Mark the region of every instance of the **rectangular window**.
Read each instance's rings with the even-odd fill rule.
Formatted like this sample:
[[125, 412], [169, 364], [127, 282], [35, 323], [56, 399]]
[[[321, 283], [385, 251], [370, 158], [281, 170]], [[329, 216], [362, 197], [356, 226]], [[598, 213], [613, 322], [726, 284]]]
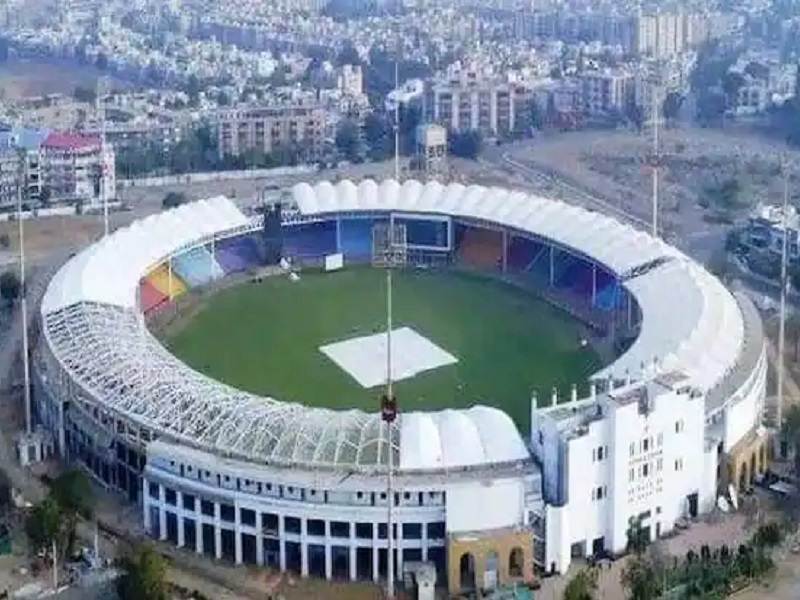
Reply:
[[214, 505], [211, 501], [203, 500], [201, 502], [201, 511], [203, 515], [210, 516], [214, 516]]
[[149, 493], [150, 497], [155, 499], [159, 499], [159, 484], [153, 482], [149, 482]]
[[647, 477], [649, 473], [649, 463], [648, 465], [647, 463], [643, 465], [642, 474], [643, 472], [643, 477]]
[[174, 506], [176, 505], [176, 491], [169, 488], [165, 488], [165, 497], [167, 504]]
[[309, 519], [307, 522], [307, 531], [308, 535], [321, 536], [325, 536], [325, 521], [318, 519]]
[[195, 497], [190, 494], [183, 494], [183, 508], [187, 510], [194, 511], [195, 509]]
[[300, 534], [301, 528], [300, 519], [295, 517], [285, 517], [284, 521], [285, 529], [286, 533]]
[[635, 471], [634, 469], [630, 469], [629, 472], [629, 482], [633, 482], [635, 479]]
[[632, 458], [635, 454], [635, 443], [632, 442], [630, 445], [629, 449], [629, 453]]
[[649, 450], [649, 440], [648, 438], [644, 438], [642, 442], [643, 447], [643, 451], [646, 452]]
[[356, 523], [356, 537], [360, 539], [372, 539], [373, 531], [373, 527], [372, 523]]
[[604, 450], [602, 446], [598, 448], [597, 452], [598, 456], [598, 460], [601, 461], [604, 459]]
[[330, 526], [331, 536], [337, 538], [349, 538], [350, 534], [350, 524], [347, 522], [335, 521], [331, 521]]
[[220, 504], [220, 516], [223, 521], [230, 522], [235, 522], [235, 511], [233, 505], [224, 504]]
[[254, 510], [244, 508], [240, 508], [240, 520], [242, 524], [249, 526], [255, 527], [256, 523], [256, 514]]

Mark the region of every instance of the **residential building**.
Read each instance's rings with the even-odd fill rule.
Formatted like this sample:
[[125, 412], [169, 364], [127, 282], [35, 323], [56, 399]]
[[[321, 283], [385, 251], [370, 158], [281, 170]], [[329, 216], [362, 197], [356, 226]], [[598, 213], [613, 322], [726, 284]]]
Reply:
[[321, 152], [325, 137], [327, 114], [325, 110], [318, 106], [292, 105], [275, 107], [244, 107], [221, 111], [217, 114], [219, 149], [220, 156], [236, 156], [249, 151], [262, 152], [268, 154], [281, 147], [303, 147], [315, 155]]
[[507, 134], [524, 125], [525, 111], [533, 96], [532, 88], [524, 82], [507, 77], [499, 77], [489, 70], [474, 66], [463, 67], [458, 63], [454, 63], [444, 76], [433, 81], [427, 94], [426, 109], [431, 120], [451, 130], [458, 131], [475, 130], [490, 136]]
[[53, 132], [41, 143], [39, 170], [42, 190], [48, 190], [50, 202], [83, 202], [86, 208], [94, 208], [100, 206], [104, 197], [111, 199], [115, 192], [115, 157], [113, 149], [110, 145], [104, 145], [99, 137], [75, 133]]
[[606, 70], [593, 71], [582, 74], [580, 78], [581, 85], [583, 109], [587, 115], [594, 116], [605, 115], [613, 113], [623, 113], [633, 102], [635, 98], [635, 76], [630, 72], [623, 69], [604, 69]]

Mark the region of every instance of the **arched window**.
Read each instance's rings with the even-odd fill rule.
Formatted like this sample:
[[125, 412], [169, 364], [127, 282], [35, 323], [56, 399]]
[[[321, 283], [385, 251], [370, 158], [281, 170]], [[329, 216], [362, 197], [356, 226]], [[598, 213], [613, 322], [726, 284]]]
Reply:
[[511, 550], [509, 560], [509, 577], [522, 577], [524, 572], [524, 553], [521, 547], [516, 547]]
[[462, 555], [460, 559], [459, 569], [460, 575], [460, 588], [462, 591], [474, 589], [475, 587], [475, 559], [473, 555], [467, 552]]

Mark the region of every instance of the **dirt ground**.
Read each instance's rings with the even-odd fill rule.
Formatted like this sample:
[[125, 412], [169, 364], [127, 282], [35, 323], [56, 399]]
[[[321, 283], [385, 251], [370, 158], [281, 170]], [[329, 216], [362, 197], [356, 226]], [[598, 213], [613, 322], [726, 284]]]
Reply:
[[[751, 128], [739, 127], [722, 130], [678, 127], [662, 131], [662, 150], [665, 162], [662, 169], [661, 204], [662, 219], [674, 226], [687, 223], [696, 227], [702, 223], [702, 211], [696, 211], [698, 202], [704, 199], [713, 198], [708, 192], [734, 176], [742, 185], [740, 214], [757, 202], [778, 203], [782, 193], [782, 184], [777, 174], [781, 154], [786, 152], [796, 168], [800, 161], [800, 151], [788, 149], [784, 143], [764, 136]], [[650, 132], [637, 133], [629, 130], [605, 131], [572, 132], [542, 137], [520, 148], [510, 147], [509, 152], [514, 158], [561, 176], [597, 194], [633, 214], [648, 218], [651, 213], [652, 171], [645, 161], [652, 144]], [[796, 174], [792, 181], [799, 180]]]

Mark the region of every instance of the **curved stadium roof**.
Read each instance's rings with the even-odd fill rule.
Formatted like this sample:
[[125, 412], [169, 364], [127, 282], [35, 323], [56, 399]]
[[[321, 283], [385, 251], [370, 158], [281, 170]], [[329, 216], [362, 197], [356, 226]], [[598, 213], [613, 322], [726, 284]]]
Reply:
[[[187, 205], [134, 223], [84, 250], [69, 261], [50, 282], [41, 306], [48, 356], [46, 377], [62, 382], [66, 377], [84, 400], [103, 405], [116, 414], [170, 439], [215, 453], [271, 464], [363, 470], [382, 470], [390, 447], [401, 470], [437, 470], [524, 460], [529, 456], [512, 420], [500, 410], [482, 406], [461, 410], [403, 414], [389, 436], [377, 413], [312, 408], [249, 394], [208, 378], [176, 359], [148, 332], [136, 303], [140, 278], [167, 257], [212, 235], [248, 229], [249, 221], [230, 200], [221, 197]], [[301, 213], [310, 216], [347, 212], [404, 211], [449, 215], [491, 222], [548, 239], [597, 260], [622, 278], [639, 303], [644, 320], [639, 337], [626, 353], [596, 376], [641, 377], [660, 367], [686, 370], [700, 388], [709, 389], [718, 383], [735, 364], [743, 338], [742, 314], [730, 293], [700, 266], [663, 242], [607, 217], [567, 204], [505, 189], [431, 183], [368, 180], [356, 185], [349, 181], [295, 186], [294, 197]]]

